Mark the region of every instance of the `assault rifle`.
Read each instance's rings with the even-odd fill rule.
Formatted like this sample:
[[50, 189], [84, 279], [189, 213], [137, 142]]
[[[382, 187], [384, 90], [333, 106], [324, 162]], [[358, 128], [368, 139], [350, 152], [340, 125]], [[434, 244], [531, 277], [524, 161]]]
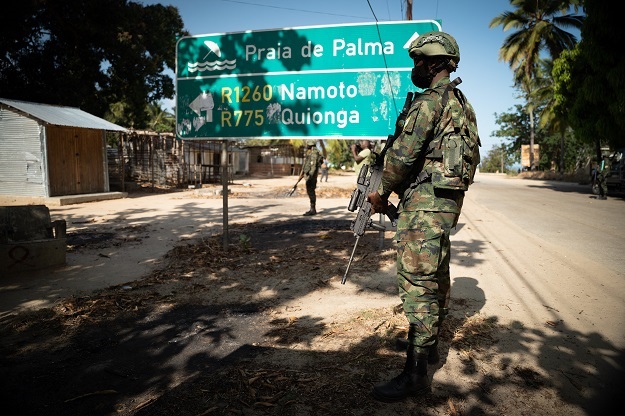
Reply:
[[[372, 207], [367, 198], [370, 193], [377, 192], [381, 182], [384, 163], [384, 159], [386, 152], [392, 145], [394, 141], [402, 132], [406, 118], [412, 102], [413, 93], [409, 92], [403, 107], [396, 121], [394, 134], [388, 136], [387, 140], [383, 149], [379, 154], [374, 153], [375, 159], [372, 165], [363, 165], [357, 179], [357, 187], [353, 192], [348, 207], [349, 212], [358, 211], [356, 218], [351, 223], [350, 228], [354, 233], [356, 240], [344, 275], [341, 283], [345, 284], [348, 272], [352, 262], [360, 238], [368, 227], [380, 231], [385, 231], [386, 229], [382, 224], [376, 223], [371, 219], [371, 215]], [[385, 213], [391, 221], [393, 226], [396, 226], [397, 216], [397, 209], [393, 204], [389, 203]]]
[[297, 188], [297, 186], [303, 177], [304, 176], [300, 176], [296, 183], [285, 195], [287, 197], [291, 197]]

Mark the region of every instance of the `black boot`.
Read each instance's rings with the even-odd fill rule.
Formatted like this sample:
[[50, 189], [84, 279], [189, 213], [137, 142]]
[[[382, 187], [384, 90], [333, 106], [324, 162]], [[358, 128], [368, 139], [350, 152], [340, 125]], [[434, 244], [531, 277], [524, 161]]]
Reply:
[[422, 395], [431, 391], [431, 384], [427, 372], [428, 363], [426, 354], [415, 356], [413, 348], [409, 348], [407, 352], [407, 358], [404, 371], [390, 381], [376, 385], [373, 389], [372, 394], [374, 398], [381, 401], [390, 402], [398, 401], [410, 396]]
[[303, 215], [306, 216], [312, 216], [317, 214], [315, 207], [315, 204], [311, 204], [310, 206], [310, 210], [304, 213]]
[[433, 365], [438, 364], [440, 360], [440, 357], [438, 347], [438, 340], [436, 340], [434, 344], [428, 348], [428, 364]]
[[[433, 365], [438, 364], [440, 360], [440, 357], [438, 349], [438, 340], [436, 340], [434, 344], [428, 348], [428, 356], [427, 358], [428, 364]], [[406, 351], [409, 345], [409, 340], [402, 338], [396, 338], [396, 349], [399, 351]]]

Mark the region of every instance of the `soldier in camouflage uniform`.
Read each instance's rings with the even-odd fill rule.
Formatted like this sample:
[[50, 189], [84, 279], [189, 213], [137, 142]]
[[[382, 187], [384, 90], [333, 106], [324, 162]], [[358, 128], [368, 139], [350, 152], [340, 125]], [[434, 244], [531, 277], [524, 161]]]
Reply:
[[325, 156], [325, 147], [323, 147], [323, 142], [321, 142], [324, 152], [323, 156], [319, 151], [314, 140], [308, 140], [307, 143], [308, 150], [307, 151], [305, 160], [302, 168], [302, 172], [299, 179], [306, 177], [306, 188], [310, 203], [310, 210], [302, 214], [305, 216], [312, 216], [317, 214], [316, 209], [316, 189], [319, 170]]
[[609, 175], [610, 171], [609, 158], [603, 157], [601, 162], [599, 168], [598, 166], [597, 178], [599, 190], [599, 194], [598, 199], [601, 200], [607, 200], [608, 187], [607, 186], [607, 176]]
[[[396, 238], [397, 242], [397, 273], [399, 293], [409, 325], [406, 363], [402, 373], [388, 382], [376, 385], [373, 390], [374, 398], [385, 401], [401, 400], [409, 395], [426, 393], [432, 390], [426, 368], [439, 360], [437, 348], [439, 329], [448, 311], [450, 288], [450, 232], [458, 221], [465, 191], [472, 180], [479, 158], [479, 140], [474, 109], [456, 86], [461, 80], [450, 81], [449, 75], [456, 70], [460, 58], [458, 45], [453, 37], [443, 32], [428, 32], [418, 37], [410, 46], [409, 53], [414, 62], [411, 78], [414, 84], [424, 91], [415, 97], [405, 123], [403, 131], [387, 152], [380, 191], [368, 195], [374, 212], [384, 212], [391, 192], [397, 193], [400, 198]], [[455, 147], [459, 142], [461, 155], [454, 154]]]

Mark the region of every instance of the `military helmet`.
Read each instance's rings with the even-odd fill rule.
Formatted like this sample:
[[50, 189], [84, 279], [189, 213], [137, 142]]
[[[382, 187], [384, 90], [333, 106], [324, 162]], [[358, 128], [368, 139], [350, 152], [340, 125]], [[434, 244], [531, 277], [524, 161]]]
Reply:
[[420, 55], [429, 56], [445, 56], [450, 58], [456, 62], [456, 65], [460, 60], [460, 54], [458, 45], [455, 39], [450, 35], [444, 32], [438, 31], [430, 31], [421, 35], [410, 44], [409, 51], [410, 57], [414, 58]]
[[316, 141], [311, 139], [308, 139], [305, 141], [306, 145], [306, 146], [311, 147], [316, 145]]

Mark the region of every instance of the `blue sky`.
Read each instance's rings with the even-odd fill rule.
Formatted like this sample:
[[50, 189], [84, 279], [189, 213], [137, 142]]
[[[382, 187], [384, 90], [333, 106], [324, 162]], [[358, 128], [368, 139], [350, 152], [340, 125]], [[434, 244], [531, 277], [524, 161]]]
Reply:
[[[494, 17], [511, 8], [508, 0], [438, 0], [422, 1], [414, 0], [413, 20], [442, 20], [442, 29], [456, 38], [460, 47], [461, 59], [458, 71], [452, 77], [458, 76], [462, 78], [461, 88], [476, 110], [479, 130], [483, 145], [482, 154], [486, 154], [492, 147], [500, 144], [501, 140], [490, 136], [498, 127], [495, 123], [495, 113], [503, 113], [522, 101], [516, 98], [517, 92], [513, 87], [512, 74], [507, 64], [498, 60], [499, 49], [509, 32], [504, 32], [500, 27], [489, 29], [489, 23]], [[285, 28], [303, 26], [375, 22], [369, 3], [379, 21], [404, 21], [403, 0], [344, 0], [314, 0], [310, 1], [282, 0], [143, 0], [144, 4], [170, 4], [178, 8], [186, 29], [193, 35]], [[175, 101], [164, 103], [166, 108], [175, 107]]]

